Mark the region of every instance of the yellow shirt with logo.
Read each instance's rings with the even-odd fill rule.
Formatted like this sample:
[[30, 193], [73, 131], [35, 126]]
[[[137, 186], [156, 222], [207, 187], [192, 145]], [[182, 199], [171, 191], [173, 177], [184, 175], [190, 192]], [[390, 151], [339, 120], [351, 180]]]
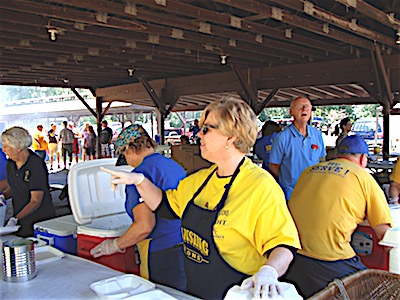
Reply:
[[[213, 236], [220, 254], [230, 266], [243, 273], [253, 275], [267, 261], [263, 254], [280, 244], [301, 248], [296, 228], [287, 207], [283, 192], [272, 176], [265, 170], [255, 165], [250, 159], [246, 158], [229, 192], [225, 205], [220, 212], [213, 228]], [[201, 170], [181, 181], [176, 190], [166, 191], [169, 204], [176, 214], [181, 217], [188, 203], [196, 191], [216, 167], [215, 165], [207, 169]], [[231, 177], [220, 178], [215, 172], [208, 183], [194, 201], [196, 205], [210, 210], [214, 209], [221, 199], [224, 191], [224, 186], [229, 183]]]
[[356, 255], [351, 245], [351, 236], [359, 223], [367, 219], [372, 228], [379, 224], [391, 224], [392, 220], [384, 193], [372, 176], [359, 166], [348, 160], [343, 158], [322, 162], [308, 168], [301, 175], [296, 185], [288, 205], [294, 219], [299, 232], [302, 246], [301, 254], [313, 258], [328, 261], [332, 261], [351, 258]]

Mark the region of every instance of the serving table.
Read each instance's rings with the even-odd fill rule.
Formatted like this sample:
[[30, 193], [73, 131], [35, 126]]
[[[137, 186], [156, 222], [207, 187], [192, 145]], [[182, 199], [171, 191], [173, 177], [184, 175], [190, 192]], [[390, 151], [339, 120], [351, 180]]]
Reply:
[[[100, 299], [95, 292], [91, 290], [90, 285], [94, 282], [124, 274], [124, 273], [117, 271], [103, 265], [72, 255], [66, 254], [63, 258], [48, 263], [37, 265], [37, 276], [29, 281], [21, 282], [7, 282], [3, 280], [3, 266], [1, 263], [0, 272], [0, 299], [4, 300], [7, 299], [55, 299], [59, 300], [66, 299], [70, 300], [81, 299]], [[156, 289], [159, 289], [177, 299], [188, 300], [193, 300], [197, 298], [176, 290], [160, 285], [156, 285]], [[4, 242], [15, 238], [15, 236], [10, 235], [0, 236], [0, 239]]]

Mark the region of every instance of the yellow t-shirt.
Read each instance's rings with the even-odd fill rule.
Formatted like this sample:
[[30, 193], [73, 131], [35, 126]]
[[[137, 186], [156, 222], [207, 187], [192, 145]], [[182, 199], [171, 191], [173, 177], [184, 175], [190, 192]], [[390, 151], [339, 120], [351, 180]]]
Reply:
[[346, 159], [336, 159], [317, 164], [306, 169], [299, 178], [289, 202], [289, 207], [299, 232], [302, 248], [299, 253], [309, 257], [327, 261], [352, 258], [355, 254], [350, 244], [352, 235], [358, 224], [367, 219], [372, 228], [379, 224], [392, 224], [392, 220], [384, 193], [372, 176], [359, 166]]
[[[246, 158], [229, 192], [225, 205], [220, 212], [213, 230], [213, 236], [218, 249], [221, 255], [230, 266], [243, 273], [252, 275], [258, 271], [261, 265], [265, 263], [266, 259], [262, 254], [280, 244], [301, 248], [296, 228], [287, 207], [283, 192], [272, 176], [268, 172], [254, 164], [250, 159]], [[167, 191], [167, 197], [171, 207], [177, 215], [181, 217], [189, 201], [197, 190], [216, 166], [214, 165], [208, 169], [202, 170], [182, 180], [177, 189]], [[195, 204], [206, 209], [214, 209], [219, 202], [223, 194], [225, 185], [230, 181], [231, 177], [220, 178], [215, 172], [211, 179], [195, 200]]]
[[400, 183], [400, 162], [399, 162], [400, 160], [398, 160], [395, 165], [394, 169], [390, 176], [390, 179], [395, 182]]
[[45, 136], [43, 132], [38, 131], [37, 130], [33, 136], [33, 138], [32, 145], [34, 150], [47, 150], [48, 148], [48, 144], [45, 138]]

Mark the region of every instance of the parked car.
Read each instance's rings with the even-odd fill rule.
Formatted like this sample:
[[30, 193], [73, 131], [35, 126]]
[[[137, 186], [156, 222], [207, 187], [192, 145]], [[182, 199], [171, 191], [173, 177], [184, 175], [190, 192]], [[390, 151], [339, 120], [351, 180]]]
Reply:
[[172, 131], [167, 135], [165, 137], [165, 143], [169, 145], [179, 145], [180, 143], [180, 137], [181, 135], [174, 131]]
[[293, 120], [294, 119], [288, 118], [283, 118], [285, 119], [276, 120], [275, 122], [279, 124], [282, 129], [286, 128], [287, 127], [292, 124]]
[[[178, 136], [178, 141], [181, 134], [182, 136], [183, 132], [182, 128], [165, 128], [164, 130], [165, 142], [167, 145], [167, 138], [169, 137], [172, 139], [176, 139], [175, 134]], [[160, 144], [160, 136], [157, 134], [155, 137], [155, 142], [156, 140], [157, 144]]]
[[322, 117], [316, 116], [314, 117], [313, 117], [311, 121], [311, 125], [319, 130], [323, 133], [327, 135], [328, 135], [329, 131], [329, 123]]
[[381, 118], [377, 119], [372, 117], [370, 118], [361, 118], [355, 121], [352, 128], [352, 133], [353, 133], [361, 137], [366, 141], [369, 146], [375, 145], [375, 133], [376, 135], [376, 144], [382, 146], [383, 142], [383, 122]]

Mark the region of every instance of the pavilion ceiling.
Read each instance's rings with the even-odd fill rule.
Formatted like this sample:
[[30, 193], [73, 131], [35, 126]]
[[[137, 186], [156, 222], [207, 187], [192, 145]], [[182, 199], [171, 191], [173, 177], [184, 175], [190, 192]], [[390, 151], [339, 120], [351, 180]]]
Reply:
[[[284, 106], [297, 95], [306, 95], [317, 105], [359, 103], [381, 103], [390, 108], [400, 100], [400, 45], [396, 44], [396, 35], [400, 30], [400, 0], [317, 0], [313, 1], [279, 0], [205, 0], [201, 1], [183, 0], [113, 0], [59, 0], [49, 1], [1, 0], [0, 5], [0, 84], [26, 85], [89, 88], [105, 101], [125, 101], [140, 105], [154, 106], [162, 110], [187, 110], [200, 109], [215, 99], [227, 95], [233, 95], [248, 100], [257, 111], [266, 106]], [[51, 40], [51, 32], [55, 33], [55, 41]], [[226, 57], [226, 64], [221, 64], [222, 57]]]

